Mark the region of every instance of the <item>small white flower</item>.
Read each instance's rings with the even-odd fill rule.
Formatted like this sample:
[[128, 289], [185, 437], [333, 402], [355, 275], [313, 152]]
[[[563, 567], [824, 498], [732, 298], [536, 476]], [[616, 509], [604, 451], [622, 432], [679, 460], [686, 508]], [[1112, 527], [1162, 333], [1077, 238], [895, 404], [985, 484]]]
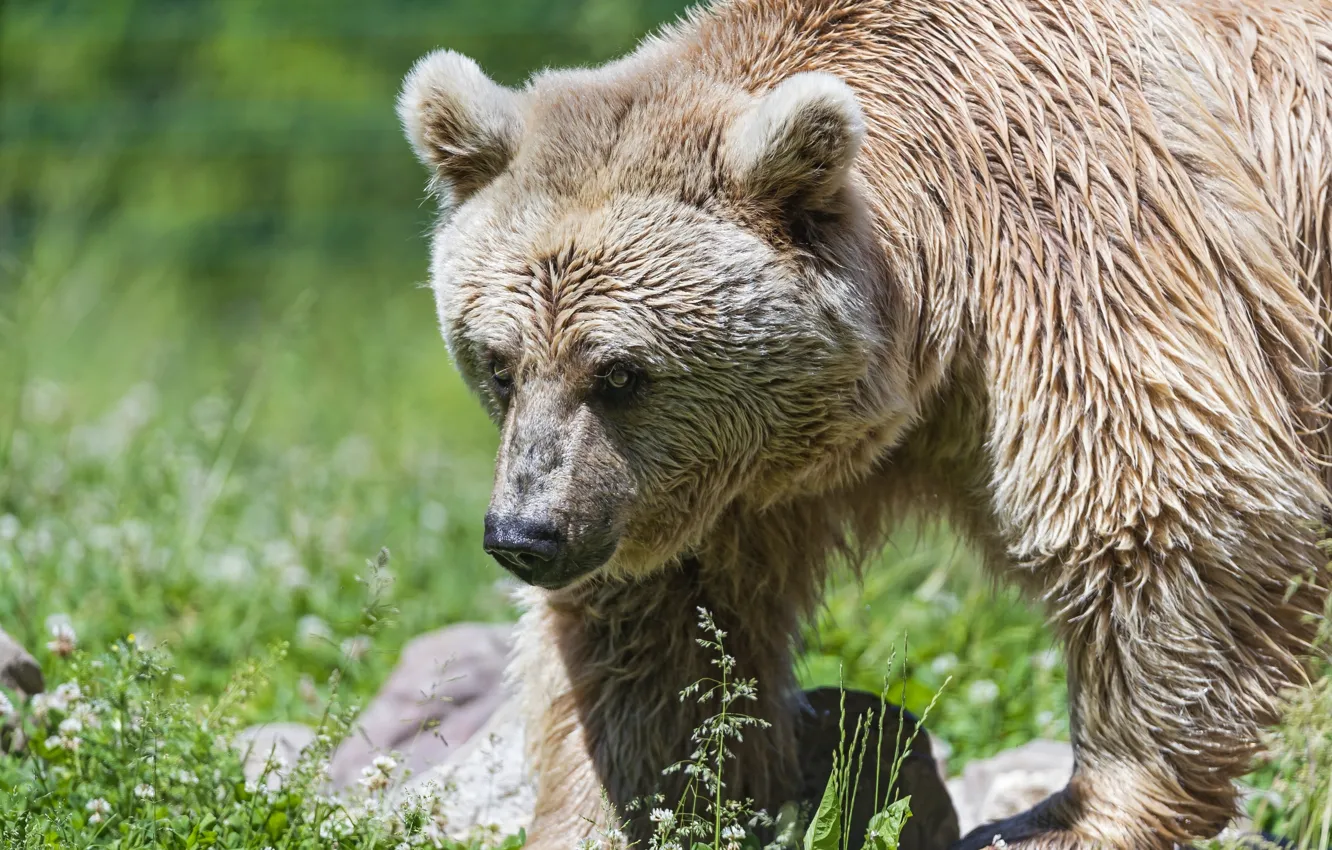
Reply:
[[12, 703], [2, 690], [0, 693], [0, 719], [6, 718], [14, 714], [15, 709]]
[[362, 770], [362, 776], [358, 781], [366, 790], [372, 792], [382, 790], [388, 788], [391, 783], [390, 777], [384, 773], [372, 767], [367, 767]]
[[740, 825], [730, 825], [723, 828], [721, 832], [721, 837], [727, 841], [736, 842], [742, 840], [745, 836], [745, 830]]
[[72, 707], [69, 714], [70, 718], [75, 720], [81, 724], [83, 728], [99, 728], [101, 722], [96, 711], [107, 711], [107, 706], [103, 703], [91, 706], [84, 703], [80, 703]]
[[147, 800], [154, 799], [156, 795], [154, 787], [151, 784], [141, 783], [132, 790], [136, 798]]
[[598, 840], [590, 837], [586, 837], [579, 840], [575, 846], [575, 850], [602, 850], [602, 843]]
[[66, 736], [75, 735], [83, 730], [83, 724], [75, 716], [70, 716], [60, 722], [58, 729], [59, 733]]
[[944, 676], [952, 672], [958, 666], [958, 660], [957, 656], [951, 653], [946, 653], [935, 658], [930, 665], [931, 670], [937, 675]]
[[[70, 706], [82, 699], [83, 694], [77, 681], [72, 680], [58, 686], [53, 695], [60, 700], [64, 706]], [[62, 706], [61, 710], [65, 710]]]
[[382, 773], [389, 774], [398, 767], [398, 763], [392, 757], [385, 755], [379, 755], [372, 762], [373, 767]]
[[50, 751], [54, 751], [63, 749], [72, 752], [77, 751], [81, 743], [81, 739], [75, 736], [61, 734], [48, 737], [45, 743], [46, 748]]
[[103, 798], [96, 798], [88, 801], [85, 808], [90, 812], [104, 815], [110, 813], [111, 809], [109, 802]]
[[997, 684], [987, 678], [973, 682], [969, 687], [967, 693], [969, 701], [978, 704], [987, 704], [993, 702], [999, 695], [999, 688]]
[[176, 772], [176, 778], [178, 783], [182, 785], [197, 785], [199, 781], [198, 777], [194, 774], [188, 771], [181, 769]]
[[370, 648], [370, 641], [368, 637], [362, 635], [345, 639], [340, 646], [341, 651], [346, 658], [351, 661], [357, 661], [364, 657], [368, 652]]
[[309, 646], [329, 641], [333, 638], [333, 631], [324, 620], [314, 615], [305, 615], [298, 620], [296, 626], [296, 634], [297, 640], [301, 645]]
[[655, 808], [650, 812], [649, 817], [650, 821], [658, 824], [665, 828], [669, 828], [674, 822], [675, 817], [673, 811], [661, 808]]
[[1058, 651], [1052, 648], [1038, 653], [1034, 654], [1031, 659], [1034, 666], [1039, 670], [1043, 672], [1049, 672], [1053, 670], [1058, 666], [1060, 660]]

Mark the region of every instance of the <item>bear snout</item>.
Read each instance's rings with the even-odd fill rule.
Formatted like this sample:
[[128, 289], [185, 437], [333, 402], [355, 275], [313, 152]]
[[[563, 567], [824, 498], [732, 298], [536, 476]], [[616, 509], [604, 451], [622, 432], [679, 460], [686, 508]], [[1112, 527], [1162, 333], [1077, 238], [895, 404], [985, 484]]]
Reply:
[[569, 545], [568, 538], [553, 521], [502, 513], [492, 510], [485, 517], [484, 549], [505, 569], [524, 583], [548, 589], [560, 589], [598, 569], [608, 560], [608, 553], [598, 552], [581, 555]]

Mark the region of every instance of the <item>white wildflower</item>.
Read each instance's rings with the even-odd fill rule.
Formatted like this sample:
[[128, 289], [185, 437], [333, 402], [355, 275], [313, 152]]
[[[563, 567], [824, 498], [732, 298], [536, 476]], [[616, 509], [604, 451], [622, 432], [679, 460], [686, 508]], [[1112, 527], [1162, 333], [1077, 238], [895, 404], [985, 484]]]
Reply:
[[47, 740], [47, 749], [55, 753], [56, 750], [68, 750], [74, 753], [78, 750], [80, 744], [84, 741], [76, 735], [51, 735]]
[[371, 646], [369, 638], [363, 635], [359, 635], [343, 640], [340, 645], [340, 649], [343, 655], [350, 661], [357, 661], [364, 657], [369, 651]]
[[83, 725], [79, 719], [73, 716], [70, 716], [60, 722], [58, 726], [58, 732], [63, 735], [69, 736], [79, 734], [83, 729]]
[[221, 583], [239, 586], [250, 582], [254, 576], [253, 566], [246, 552], [242, 548], [234, 547], [206, 559], [202, 569], [209, 579]]
[[377, 770], [386, 774], [391, 774], [398, 766], [397, 761], [390, 756], [384, 755], [379, 755], [372, 762], [372, 766]]
[[993, 681], [986, 679], [974, 681], [969, 687], [967, 693], [970, 702], [978, 704], [987, 704], [993, 702], [999, 695], [999, 686]]
[[674, 812], [670, 810], [661, 808], [655, 808], [650, 812], [649, 817], [650, 821], [659, 825], [660, 829], [668, 829], [673, 825], [675, 818]]
[[79, 638], [75, 633], [75, 628], [66, 622], [60, 622], [60, 624], [53, 625], [51, 629], [51, 638], [47, 643], [47, 649], [63, 658], [67, 658], [79, 643]]
[[88, 819], [88, 823], [95, 824], [102, 822], [107, 815], [111, 813], [111, 807], [108, 801], [103, 798], [96, 798], [88, 801], [85, 808], [91, 813]]
[[6, 718], [14, 714], [15, 710], [12, 703], [4, 692], [0, 690], [0, 719]]
[[383, 790], [387, 788], [391, 785], [391, 780], [388, 775], [372, 767], [362, 768], [361, 777], [357, 782], [368, 791], [373, 792]]
[[1053, 670], [1058, 666], [1060, 660], [1058, 651], [1052, 648], [1033, 655], [1031, 660], [1033, 665], [1039, 670], [1043, 672], [1049, 672]]
[[328, 624], [318, 616], [312, 615], [307, 615], [300, 618], [296, 625], [296, 638], [298, 643], [305, 646], [310, 646], [331, 641], [333, 633]]
[[940, 676], [945, 676], [952, 672], [958, 665], [958, 659], [956, 655], [951, 653], [947, 653], [937, 657], [931, 662], [930, 667], [933, 672]]
[[71, 706], [83, 699], [83, 694], [77, 681], [72, 680], [58, 686], [53, 695], [62, 705], [60, 710], [64, 711], [66, 707]]
[[149, 800], [156, 798], [156, 792], [153, 786], [142, 782], [133, 789], [134, 796], [140, 799]]

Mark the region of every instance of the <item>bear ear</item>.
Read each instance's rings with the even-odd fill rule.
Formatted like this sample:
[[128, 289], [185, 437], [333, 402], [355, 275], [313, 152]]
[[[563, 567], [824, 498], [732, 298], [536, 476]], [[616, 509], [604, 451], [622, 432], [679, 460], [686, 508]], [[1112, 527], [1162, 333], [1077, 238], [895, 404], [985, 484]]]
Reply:
[[421, 58], [406, 77], [396, 108], [407, 137], [419, 159], [432, 172], [432, 189], [450, 191], [453, 203], [459, 203], [497, 177], [515, 156], [522, 133], [523, 123], [515, 92], [492, 81], [473, 60], [452, 51], [440, 50]]
[[832, 74], [807, 72], [793, 75], [768, 93], [738, 119], [727, 135], [725, 159], [744, 192], [749, 196], [816, 209], [834, 204], [840, 191], [847, 185], [849, 173], [865, 133], [864, 116], [851, 88]]

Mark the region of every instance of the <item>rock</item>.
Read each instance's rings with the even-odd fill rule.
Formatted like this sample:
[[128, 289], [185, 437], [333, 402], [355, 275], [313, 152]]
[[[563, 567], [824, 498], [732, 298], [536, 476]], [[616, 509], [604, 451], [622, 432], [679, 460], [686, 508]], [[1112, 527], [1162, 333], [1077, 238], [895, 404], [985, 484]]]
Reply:
[[[888, 781], [897, 753], [903, 750], [919, 725], [915, 717], [892, 703], [882, 704], [886, 711], [882, 723], [884, 746], [878, 744], [880, 697], [866, 692], [850, 691], [845, 692], [845, 721], [841, 720], [842, 693], [834, 687], [807, 691], [809, 710], [802, 715], [797, 730], [802, 770], [801, 798], [813, 810], [821, 799], [832, 769], [832, 758], [842, 734], [838, 726], [845, 727], [847, 740], [862, 718], [868, 718], [871, 731], [865, 762], [855, 794], [847, 850], [860, 850], [868, 823], [878, 807], [874, 798], [876, 774], [875, 751], [879, 754], [880, 801], [895, 799]], [[897, 796], [911, 796], [911, 815], [901, 835], [901, 850], [944, 850], [960, 837], [958, 818], [932, 750], [930, 737], [921, 729], [902, 764], [895, 789]]]
[[455, 838], [464, 840], [480, 831], [498, 835], [510, 835], [529, 826], [535, 809], [536, 791], [534, 778], [527, 769], [524, 725], [517, 700], [508, 699], [467, 742], [456, 747], [449, 761], [415, 777], [403, 786], [401, 793], [418, 792], [425, 783], [433, 783], [446, 791], [441, 795], [448, 818], [448, 833]]
[[455, 625], [418, 637], [405, 646], [397, 667], [357, 720], [351, 734], [339, 745], [331, 760], [330, 777], [336, 788], [353, 786], [361, 771], [378, 755], [396, 751], [400, 763], [415, 775], [445, 762], [489, 720], [504, 699], [503, 673], [511, 643], [511, 626], [469, 623]]
[[958, 814], [961, 830], [964, 835], [981, 824], [1019, 814], [1065, 786], [1073, 772], [1073, 754], [1071, 746], [1063, 742], [1038, 740], [986, 759], [967, 764], [960, 776], [949, 781], [948, 787]]
[[21, 696], [30, 696], [44, 691], [44, 678], [40, 667], [35, 659], [28, 651], [5, 632], [0, 629], [0, 683], [9, 688], [19, 691]]
[[298, 723], [272, 723], [247, 728], [235, 736], [233, 745], [244, 757], [244, 774], [249, 781], [258, 781], [270, 760], [275, 763], [275, 768], [269, 772], [266, 782], [274, 788], [296, 763], [301, 753], [315, 738], [316, 732], [306, 725]]

